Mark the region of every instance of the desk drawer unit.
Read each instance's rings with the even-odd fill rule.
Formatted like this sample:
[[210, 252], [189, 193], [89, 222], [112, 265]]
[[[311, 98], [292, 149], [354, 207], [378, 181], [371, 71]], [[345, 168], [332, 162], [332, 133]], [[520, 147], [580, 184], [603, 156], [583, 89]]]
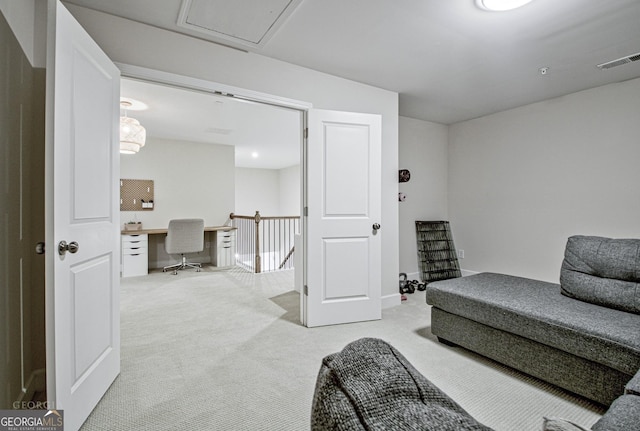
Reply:
[[221, 231], [217, 232], [217, 257], [216, 266], [221, 267], [231, 266], [235, 265], [236, 241], [235, 234], [235, 230], [231, 230], [229, 231]]
[[122, 235], [121, 239], [122, 249], [122, 277], [126, 277], [146, 275], [148, 274], [148, 234], [133, 234], [131, 235]]

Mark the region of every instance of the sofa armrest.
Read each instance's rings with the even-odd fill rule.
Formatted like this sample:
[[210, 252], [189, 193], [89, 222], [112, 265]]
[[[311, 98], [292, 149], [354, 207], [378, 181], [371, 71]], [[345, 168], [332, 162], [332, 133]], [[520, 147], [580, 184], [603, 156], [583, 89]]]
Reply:
[[640, 369], [625, 387], [625, 394], [621, 396], [613, 402], [608, 411], [604, 414], [600, 420], [593, 425], [592, 431], [621, 431], [638, 430], [640, 422]]
[[325, 357], [319, 373], [312, 405], [311, 430], [348, 430], [431, 429], [465, 431], [493, 431], [472, 418], [464, 409], [428, 380], [397, 350], [382, 340], [371, 338], [363, 338], [349, 344], [340, 352]]
[[626, 431], [639, 430], [640, 418], [640, 396], [627, 394], [616, 399], [612, 404], [609, 409], [591, 428], [592, 431]]
[[625, 389], [625, 393], [628, 394], [632, 394], [640, 396], [640, 368], [638, 371], [632, 379], [626, 384]]

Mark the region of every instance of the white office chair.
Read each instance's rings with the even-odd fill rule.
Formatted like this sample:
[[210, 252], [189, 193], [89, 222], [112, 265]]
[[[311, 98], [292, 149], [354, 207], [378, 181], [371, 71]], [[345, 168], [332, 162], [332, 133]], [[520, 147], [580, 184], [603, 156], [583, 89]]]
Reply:
[[177, 271], [189, 267], [196, 268], [198, 273], [201, 267], [201, 263], [193, 263], [187, 262], [185, 254], [204, 251], [204, 219], [174, 219], [169, 222], [168, 230], [165, 242], [165, 249], [168, 254], [180, 254], [182, 259], [180, 263], [164, 267], [162, 272], [166, 272], [169, 269], [174, 269], [173, 274], [177, 276]]

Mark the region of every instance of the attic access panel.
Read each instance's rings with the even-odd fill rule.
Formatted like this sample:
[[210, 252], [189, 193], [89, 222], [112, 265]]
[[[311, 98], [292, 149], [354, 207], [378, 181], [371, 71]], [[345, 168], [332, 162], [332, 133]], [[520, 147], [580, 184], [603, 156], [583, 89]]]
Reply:
[[183, 0], [177, 26], [206, 34], [215, 39], [220, 39], [224, 42], [232, 42], [231, 45], [241, 45], [256, 48], [261, 48], [286, 20], [302, 0]]

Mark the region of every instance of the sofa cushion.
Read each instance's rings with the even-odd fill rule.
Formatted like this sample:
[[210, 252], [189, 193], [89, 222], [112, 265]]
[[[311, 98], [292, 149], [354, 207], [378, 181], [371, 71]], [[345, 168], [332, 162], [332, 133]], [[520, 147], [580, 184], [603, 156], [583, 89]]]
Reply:
[[564, 295], [581, 300], [626, 311], [640, 314], [640, 239], [614, 239], [590, 236], [573, 236], [568, 239], [560, 277], [561, 290]]
[[467, 430], [490, 431], [491, 429], [479, 423], [450, 398], [424, 377], [394, 348], [382, 340], [370, 338], [364, 338], [348, 344], [341, 352], [327, 356], [323, 361], [318, 377], [312, 405], [311, 430], [417, 430], [460, 431]]
[[500, 330], [512, 333], [610, 367], [631, 376], [640, 368], [640, 315], [578, 301], [562, 295], [557, 284], [494, 273], [482, 273], [471, 276], [441, 281], [428, 284], [426, 294], [427, 303], [448, 312]]

